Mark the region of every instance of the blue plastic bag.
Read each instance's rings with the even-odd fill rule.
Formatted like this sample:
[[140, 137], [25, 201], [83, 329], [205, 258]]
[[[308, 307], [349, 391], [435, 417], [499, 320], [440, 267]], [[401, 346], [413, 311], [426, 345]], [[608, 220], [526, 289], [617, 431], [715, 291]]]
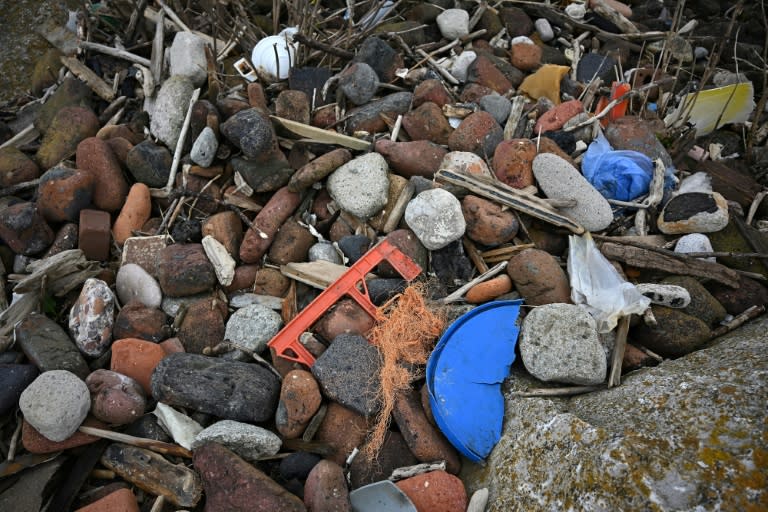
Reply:
[[605, 198], [625, 201], [629, 201], [648, 193], [653, 173], [654, 164], [650, 158], [639, 152], [628, 150], [614, 150], [600, 130], [596, 139], [589, 145], [582, 162], [582, 172], [585, 177]]

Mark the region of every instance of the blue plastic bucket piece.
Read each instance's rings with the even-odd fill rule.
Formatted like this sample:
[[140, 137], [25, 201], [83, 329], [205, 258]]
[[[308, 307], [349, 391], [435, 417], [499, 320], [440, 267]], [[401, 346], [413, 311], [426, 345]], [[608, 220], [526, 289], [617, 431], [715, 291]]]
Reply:
[[521, 300], [511, 301], [493, 301], [478, 307], [459, 317], [445, 332], [433, 351], [427, 364], [426, 376], [431, 408], [437, 425], [455, 448], [472, 461], [479, 462], [487, 457], [501, 436], [504, 412], [504, 401], [500, 385], [508, 375], [515, 356], [514, 351], [519, 332], [518, 319]]

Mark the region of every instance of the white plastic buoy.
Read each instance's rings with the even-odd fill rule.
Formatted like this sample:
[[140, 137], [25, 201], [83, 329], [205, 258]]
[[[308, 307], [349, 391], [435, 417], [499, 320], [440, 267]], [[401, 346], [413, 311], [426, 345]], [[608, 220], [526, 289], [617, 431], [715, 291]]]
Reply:
[[293, 41], [293, 35], [298, 32], [298, 27], [290, 27], [283, 30], [277, 35], [265, 37], [258, 42], [252, 51], [251, 61], [258, 75], [270, 81], [276, 81], [288, 78], [290, 68], [295, 64], [295, 57], [298, 44]]

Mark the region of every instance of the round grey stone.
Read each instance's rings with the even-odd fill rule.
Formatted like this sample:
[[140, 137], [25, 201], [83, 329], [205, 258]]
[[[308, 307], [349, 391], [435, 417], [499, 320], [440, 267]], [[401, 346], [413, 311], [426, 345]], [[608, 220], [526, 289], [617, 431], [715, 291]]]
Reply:
[[163, 297], [159, 284], [156, 279], [149, 274], [144, 268], [137, 264], [129, 263], [120, 267], [116, 277], [116, 289], [119, 300], [124, 305], [135, 300], [151, 308], [160, 308]]
[[270, 121], [257, 109], [253, 108], [239, 111], [220, 125], [220, 131], [223, 136], [242, 151], [247, 158], [256, 159], [262, 158], [277, 149], [275, 133]]
[[584, 177], [576, 168], [564, 159], [552, 153], [543, 153], [536, 156], [533, 162], [533, 173], [542, 191], [551, 199], [576, 199], [576, 206], [559, 208], [560, 212], [580, 224], [588, 231], [600, 231], [608, 227], [613, 219], [613, 212], [609, 203]]
[[490, 94], [482, 97], [479, 102], [481, 109], [491, 114], [501, 127], [505, 125], [510, 113], [512, 106], [510, 100], [503, 96], [496, 94]]
[[545, 42], [552, 40], [554, 37], [554, 32], [549, 22], [546, 18], [539, 18], [533, 23], [542, 41]]
[[209, 167], [214, 161], [218, 147], [218, 141], [214, 132], [210, 127], [206, 126], [201, 132], [193, 144], [190, 155], [193, 162], [202, 167]]
[[469, 34], [469, 14], [466, 10], [460, 9], [447, 9], [436, 17], [436, 22], [443, 37], [449, 40], [453, 40]]
[[89, 412], [91, 404], [89, 391], [85, 382], [71, 372], [64, 370], [53, 370], [44, 373], [37, 377], [22, 393], [19, 401], [19, 405], [26, 421], [45, 437], [52, 441], [58, 442], [63, 441], [75, 433]]
[[200, 432], [195, 438], [192, 444], [192, 450], [208, 442], [214, 442], [222, 445], [247, 460], [254, 462], [261, 458], [275, 455], [280, 450], [282, 442], [279, 436], [264, 428], [232, 420], [224, 420], [213, 424]]
[[206, 82], [207, 76], [207, 62], [205, 52], [205, 41], [198, 36], [190, 32], [181, 31], [176, 33], [169, 52], [170, 74], [185, 76], [189, 78], [195, 86], [200, 87]]
[[310, 262], [322, 260], [337, 264], [344, 264], [339, 253], [331, 243], [327, 242], [318, 242], [309, 248], [308, 260]]
[[[674, 252], [688, 254], [686, 253], [699, 252], [713, 252], [713, 247], [709, 238], [705, 234], [699, 233], [691, 233], [683, 236], [678, 240], [674, 248]], [[702, 258], [707, 261], [716, 262], [716, 258], [714, 257]]]
[[242, 348], [259, 354], [266, 348], [266, 344], [278, 333], [282, 325], [282, 318], [278, 313], [262, 305], [252, 304], [238, 310], [232, 314], [227, 322], [225, 332], [225, 339]]
[[369, 64], [362, 62], [353, 64], [341, 74], [339, 81], [339, 86], [346, 97], [356, 105], [362, 105], [368, 102], [374, 95], [378, 87], [379, 78], [373, 68]]
[[178, 75], [169, 77], [162, 85], [157, 97], [151, 118], [150, 127], [152, 133], [169, 148], [175, 148], [184, 123], [190, 100], [196, 87], [188, 77]]
[[465, 232], [466, 224], [461, 208], [461, 203], [454, 195], [443, 189], [430, 189], [422, 192], [409, 202], [406, 208], [404, 216], [406, 223], [422, 244], [429, 250], [438, 250], [461, 238]]
[[546, 382], [551, 381], [583, 385], [599, 384], [605, 380], [607, 370], [606, 357], [599, 339], [595, 321], [583, 307], [569, 304], [555, 303], [533, 308], [523, 322], [520, 339], [520, 352], [526, 369], [535, 377]]
[[389, 187], [388, 165], [383, 156], [378, 153], [368, 153], [352, 160], [341, 166], [330, 175], [327, 181], [327, 188], [330, 195], [341, 209], [362, 219], [367, 219], [378, 213], [387, 204]]

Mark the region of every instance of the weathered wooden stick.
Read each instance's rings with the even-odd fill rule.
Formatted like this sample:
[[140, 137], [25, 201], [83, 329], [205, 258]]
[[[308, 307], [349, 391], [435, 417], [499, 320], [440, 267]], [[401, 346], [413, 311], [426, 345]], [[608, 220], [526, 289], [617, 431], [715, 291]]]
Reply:
[[151, 450], [161, 454], [178, 456], [188, 458], [192, 458], [192, 452], [180, 446], [150, 439], [136, 437], [121, 433], [87, 426], [80, 426], [78, 430], [83, 433], [97, 437], [103, 438], [137, 447]]
[[149, 68], [151, 63], [148, 59], [139, 56], [127, 51], [100, 44], [87, 41], [81, 41], [79, 44], [82, 49], [94, 51], [131, 62], [142, 65]]
[[165, 187], [160, 189], [150, 189], [150, 192], [153, 197], [168, 197], [173, 186], [181, 159], [184, 145], [191, 121], [192, 111], [194, 105], [198, 100], [200, 93], [199, 88], [194, 91], [190, 100], [189, 105], [182, 129], [179, 136], [175, 150], [168, 181]]
[[437, 303], [446, 304], [461, 300], [466, 292], [472, 287], [493, 277], [498, 274], [506, 268], [508, 261], [503, 261], [467, 283], [452, 293], [436, 301]]
[[627, 244], [623, 245], [605, 241], [600, 248], [601, 252], [609, 259], [617, 260], [636, 267], [659, 270], [672, 274], [689, 275], [698, 277], [709, 278], [736, 289], [739, 285], [738, 273], [724, 265], [694, 258], [680, 258], [681, 254], [676, 253], [662, 249], [649, 247], [642, 248]]
[[726, 324], [713, 330], [712, 333], [712, 338], [716, 338], [734, 330], [748, 321], [764, 313], [766, 309], [764, 305], [753, 305], [742, 313]]
[[615, 343], [612, 358], [611, 369], [608, 381], [608, 387], [614, 387], [619, 385], [621, 381], [621, 376], [622, 364], [627, 342], [627, 337], [630, 320], [630, 315], [627, 315], [620, 318], [617, 328]]
[[164, 30], [165, 12], [161, 10], [155, 24], [155, 33], [152, 46], [151, 55], [151, 61], [150, 70], [155, 84], [160, 84], [162, 81], [162, 74], [164, 54]]
[[597, 385], [578, 386], [555, 388], [545, 388], [531, 389], [527, 391], [515, 392], [510, 393], [512, 396], [523, 397], [540, 397], [563, 396], [570, 396], [587, 393], [598, 390], [605, 389], [605, 385], [601, 384]]
[[115, 94], [112, 88], [105, 81], [89, 68], [75, 58], [65, 56], [61, 56], [60, 59], [63, 65], [67, 67], [71, 72], [90, 88], [93, 92], [106, 101], [110, 102], [115, 99]]
[[556, 212], [543, 200], [537, 197], [524, 194], [513, 188], [499, 182], [494, 182], [471, 175], [456, 172], [441, 168], [435, 175], [435, 179], [463, 187], [483, 197], [510, 207], [549, 223], [560, 227], [564, 227], [576, 234], [581, 234], [586, 231], [583, 227], [571, 219]]
[[0, 149], [7, 147], [18, 147], [33, 141], [39, 137], [40, 133], [35, 128], [33, 123], [31, 123], [10, 139], [0, 145]]

